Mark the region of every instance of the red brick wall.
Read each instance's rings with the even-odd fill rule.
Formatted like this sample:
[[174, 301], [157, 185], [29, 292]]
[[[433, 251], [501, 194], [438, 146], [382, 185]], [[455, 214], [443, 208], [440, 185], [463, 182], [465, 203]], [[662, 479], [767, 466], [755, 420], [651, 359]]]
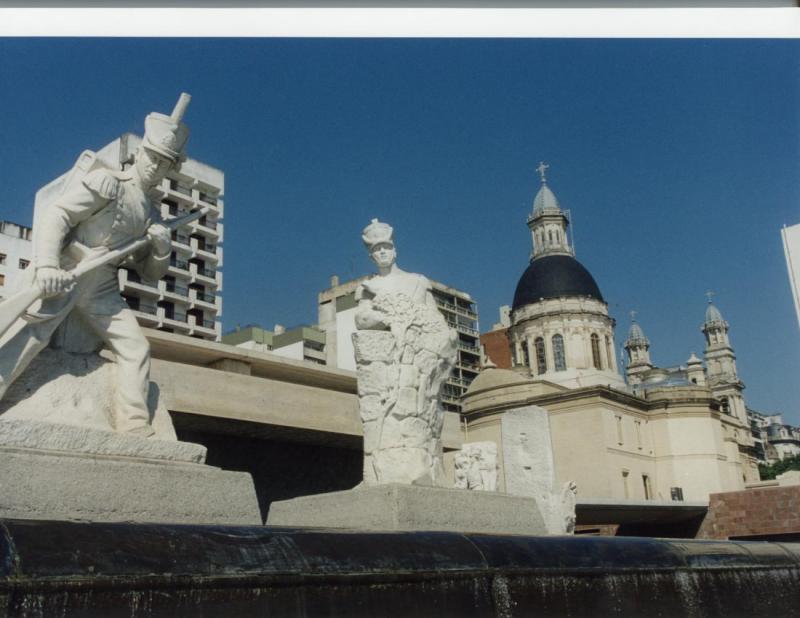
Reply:
[[480, 342], [484, 347], [486, 355], [493, 361], [498, 368], [510, 369], [512, 365], [512, 360], [509, 343], [507, 335], [507, 328], [501, 330], [491, 331], [480, 335]]
[[714, 494], [710, 496], [709, 509], [696, 538], [717, 539], [727, 539], [731, 537], [800, 534], [800, 485], [779, 487], [769, 487]]

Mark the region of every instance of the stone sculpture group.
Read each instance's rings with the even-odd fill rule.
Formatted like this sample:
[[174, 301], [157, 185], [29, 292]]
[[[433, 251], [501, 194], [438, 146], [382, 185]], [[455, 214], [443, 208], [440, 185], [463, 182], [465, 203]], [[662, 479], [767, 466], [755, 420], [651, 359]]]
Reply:
[[[163, 222], [151, 191], [183, 161], [189, 130], [182, 120], [191, 97], [183, 93], [172, 114], [149, 113], [145, 121], [144, 137], [131, 165], [121, 171], [105, 167], [94, 153], [85, 151], [61, 182], [60, 190], [44, 204], [33, 225], [34, 258], [28, 287], [0, 304], [0, 449], [4, 458], [0, 478], [7, 504], [0, 505], [0, 516], [27, 516], [29, 487], [16, 470], [26, 469], [42, 488], [50, 487], [52, 475], [67, 469], [92, 480], [93, 497], [69, 484], [60, 487], [64, 518], [91, 510], [98, 519], [117, 516], [117, 506], [105, 508], [103, 496], [117, 491], [128, 512], [138, 511], [137, 498], [150, 487], [136, 486], [139, 473], [154, 460], [181, 464], [162, 471], [162, 482], [172, 478], [172, 497], [188, 491], [183, 502], [197, 505], [194, 512], [178, 512], [162, 491], [151, 496], [152, 520], [250, 522], [259, 518], [251, 477], [201, 466], [189, 470], [183, 463], [203, 464], [205, 447], [178, 442], [170, 417], [149, 380], [150, 355], [148, 342], [119, 292], [116, 271], [123, 263], [152, 282], [167, 273], [171, 251], [171, 230], [205, 214], [204, 210]], [[359, 284], [356, 294], [354, 345], [360, 415], [363, 427], [363, 480], [357, 500], [369, 502], [368, 492], [385, 501], [382, 486], [392, 486], [409, 500], [422, 499], [440, 507], [454, 499], [452, 488], [496, 493], [498, 485], [498, 446], [492, 442], [467, 443], [454, 459], [454, 482], [445, 474], [442, 443], [444, 416], [439, 394], [457, 359], [458, 336], [438, 310], [428, 278], [397, 267], [393, 227], [374, 218], [361, 235], [378, 272]], [[534, 519], [552, 521], [543, 528], [513, 514], [498, 530], [570, 531], [574, 517], [574, 484], [555, 495], [548, 484], [541, 496], [527, 495], [540, 512]], [[459, 511], [494, 509], [515, 497], [455, 492], [464, 505]], [[109, 457], [107, 472], [99, 475], [94, 457]], [[439, 522], [436, 514], [426, 525], [449, 527], [449, 515]], [[397, 519], [393, 504], [383, 509], [392, 521]], [[203, 488], [222, 485], [226, 488], [214, 493]], [[46, 506], [44, 516], [54, 516], [53, 508]]]

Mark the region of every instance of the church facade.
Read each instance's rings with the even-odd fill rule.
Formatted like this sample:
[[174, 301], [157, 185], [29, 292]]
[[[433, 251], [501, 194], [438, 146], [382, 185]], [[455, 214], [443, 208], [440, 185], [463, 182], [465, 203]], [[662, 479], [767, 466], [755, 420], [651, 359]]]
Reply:
[[734, 353], [728, 335], [729, 327], [716, 307], [709, 303], [702, 329], [706, 341], [704, 362], [692, 354], [684, 366], [664, 369], [651, 364], [650, 343], [637, 321], [632, 323], [625, 343], [627, 366], [621, 370], [616, 361], [615, 322], [598, 285], [589, 271], [577, 260], [569, 236], [569, 212], [562, 209], [545, 176], [546, 166], [540, 165], [541, 182], [528, 223], [534, 243], [530, 261], [516, 288], [508, 328], [490, 333], [494, 346], [504, 332], [510, 352], [511, 367], [497, 367], [490, 361], [463, 397], [463, 409], [469, 440], [495, 440], [502, 448], [501, 417], [507, 411], [533, 405], [547, 409], [558, 482], [576, 481], [581, 499], [706, 501], [711, 493], [744, 489], [746, 483], [759, 480], [752, 439]]

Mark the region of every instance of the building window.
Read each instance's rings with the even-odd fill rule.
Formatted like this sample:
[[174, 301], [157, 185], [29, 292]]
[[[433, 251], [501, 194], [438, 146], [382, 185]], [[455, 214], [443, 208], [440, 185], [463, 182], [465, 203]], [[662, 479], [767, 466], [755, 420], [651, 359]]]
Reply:
[[636, 433], [637, 443], [637, 447], [640, 451], [643, 448], [642, 443], [641, 424], [641, 420], [634, 421]]
[[559, 334], [555, 334], [552, 338], [552, 343], [554, 362], [554, 367], [555, 371], [565, 371], [566, 369], [563, 337]]
[[591, 334], [591, 344], [593, 364], [596, 369], [602, 369], [601, 357], [600, 355], [599, 336], [596, 334]]
[[0, 253], [0, 265], [5, 265], [6, 263], [6, 254], [2, 253]]
[[537, 374], [544, 374], [547, 370], [547, 366], [545, 352], [545, 348], [544, 339], [540, 337], [536, 338], [534, 343], [537, 367]]
[[528, 347], [527, 342], [523, 342], [522, 346], [523, 356], [524, 365], [528, 367], [531, 367], [530, 358], [529, 348]]
[[30, 261], [28, 260], [23, 259], [19, 259], [19, 263], [18, 265], [20, 270], [24, 270], [30, 265]]
[[617, 439], [619, 445], [623, 445], [623, 437], [622, 416], [620, 415], [615, 415], [616, 423]]
[[726, 414], [729, 415], [731, 414], [730, 407], [730, 403], [728, 397], [721, 397], [720, 400], [721, 407], [721, 411]]
[[650, 484], [650, 480], [648, 475], [642, 474], [642, 478], [644, 493], [645, 500], [649, 500], [652, 499], [652, 490]]
[[0, 286], [3, 286], [5, 282], [4, 279], [4, 274], [0, 274]]

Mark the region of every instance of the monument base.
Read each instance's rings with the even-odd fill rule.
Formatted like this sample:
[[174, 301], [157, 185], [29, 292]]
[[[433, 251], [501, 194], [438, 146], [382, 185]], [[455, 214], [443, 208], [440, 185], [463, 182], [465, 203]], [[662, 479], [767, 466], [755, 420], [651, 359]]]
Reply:
[[309, 496], [271, 503], [267, 525], [282, 526], [359, 529], [365, 531], [441, 531], [469, 533], [544, 535], [551, 533], [535, 499], [499, 493], [395, 484], [391, 484]]
[[88, 428], [29, 421], [0, 421], [0, 518], [76, 521], [234, 525], [260, 525], [262, 521], [252, 477], [246, 473], [225, 471], [205, 465], [205, 447], [185, 442], [141, 438]]

